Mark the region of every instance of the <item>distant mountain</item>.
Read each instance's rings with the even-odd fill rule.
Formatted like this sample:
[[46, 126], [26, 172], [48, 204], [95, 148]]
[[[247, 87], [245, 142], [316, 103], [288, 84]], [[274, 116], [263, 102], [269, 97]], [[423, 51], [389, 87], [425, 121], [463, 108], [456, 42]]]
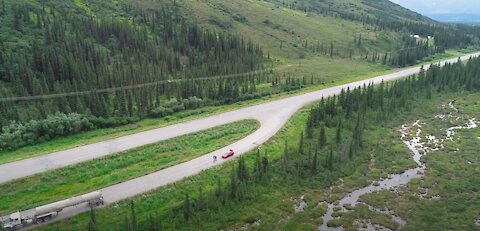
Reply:
[[477, 14], [480, 10], [480, 5], [478, 0], [391, 0], [391, 1], [400, 5], [407, 8], [425, 15], [450, 14]]
[[446, 13], [442, 14], [434, 14], [426, 15], [429, 17], [433, 19], [441, 22], [454, 23], [476, 24], [480, 24], [480, 13], [476, 14], [453, 13], [452, 13]]
[[391, 1], [404, 7], [412, 10], [429, 17], [440, 22], [455, 23], [476, 24], [480, 23], [480, 5], [478, 0], [391, 0]]

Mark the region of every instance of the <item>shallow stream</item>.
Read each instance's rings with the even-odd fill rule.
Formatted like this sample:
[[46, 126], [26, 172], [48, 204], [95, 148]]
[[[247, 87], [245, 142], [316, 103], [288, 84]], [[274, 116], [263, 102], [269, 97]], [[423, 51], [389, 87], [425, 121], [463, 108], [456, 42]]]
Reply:
[[[426, 136], [427, 143], [430, 147], [425, 147], [425, 142], [422, 142], [422, 137], [420, 136], [422, 132], [422, 126], [420, 121], [417, 121], [410, 125], [404, 124], [400, 130], [402, 142], [406, 145], [413, 155], [411, 156], [418, 166], [414, 168], [408, 169], [402, 174], [395, 174], [389, 175], [387, 179], [381, 179], [363, 188], [354, 191], [348, 194], [343, 198], [336, 205], [328, 203], [328, 208], [326, 214], [322, 217], [324, 222], [319, 228], [320, 230], [331, 231], [343, 230], [343, 227], [328, 227], [327, 223], [331, 220], [335, 219], [332, 215], [336, 206], [341, 211], [345, 212], [348, 211], [345, 205], [352, 207], [363, 202], [359, 202], [359, 198], [363, 195], [370, 193], [387, 189], [393, 189], [400, 186], [405, 185], [415, 178], [420, 178], [424, 175], [426, 168], [425, 164], [421, 162], [421, 157], [430, 152], [444, 148], [442, 142], [433, 136]], [[456, 130], [463, 129], [470, 129], [478, 127], [475, 119], [471, 119], [463, 126], [456, 126], [446, 129], [447, 140], [452, 140]], [[386, 208], [380, 209], [367, 205], [371, 211], [383, 213], [392, 216], [392, 220], [398, 224], [398, 230], [404, 227], [406, 223], [401, 217], [394, 215], [394, 211], [390, 211]], [[364, 230], [391, 230], [382, 226], [371, 224], [370, 221], [357, 222], [358, 223], [363, 223], [358, 227]], [[451, 102], [450, 107], [456, 112], [458, 112]], [[410, 134], [414, 135], [411, 139], [407, 138]]]

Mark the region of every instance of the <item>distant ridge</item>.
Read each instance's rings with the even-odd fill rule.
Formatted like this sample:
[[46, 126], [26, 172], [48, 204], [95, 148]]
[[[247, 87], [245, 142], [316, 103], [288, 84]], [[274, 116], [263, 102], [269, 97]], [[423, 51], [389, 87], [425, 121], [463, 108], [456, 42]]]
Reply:
[[480, 13], [476, 14], [455, 13], [448, 13], [444, 14], [434, 14], [426, 15], [429, 17], [433, 19], [441, 22], [454, 23], [465, 23], [470, 24], [468, 23], [480, 24]]

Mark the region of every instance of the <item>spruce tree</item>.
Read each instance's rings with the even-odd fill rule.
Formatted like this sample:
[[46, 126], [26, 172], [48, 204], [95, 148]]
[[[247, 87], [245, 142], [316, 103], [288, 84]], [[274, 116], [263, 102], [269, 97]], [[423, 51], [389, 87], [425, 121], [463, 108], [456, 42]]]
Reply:
[[88, 231], [97, 231], [99, 230], [98, 227], [96, 219], [95, 213], [93, 208], [90, 208], [90, 219], [88, 225]]
[[350, 141], [349, 149], [348, 154], [348, 156], [350, 160], [353, 159], [354, 151], [355, 151], [354, 148], [355, 148], [353, 144], [353, 141]]
[[161, 221], [161, 217], [156, 211], [155, 216], [155, 231], [161, 231], [165, 230], [163, 228], [162, 219]]
[[203, 193], [203, 189], [201, 186], [199, 189], [199, 194], [196, 208], [198, 208], [198, 210], [202, 210], [206, 209], [206, 204], [207, 206]]
[[136, 231], [138, 230], [138, 226], [136, 214], [134, 202], [132, 201], [131, 200], [130, 206], [131, 220], [132, 218], [131, 223], [131, 227], [132, 231]]
[[246, 165], [244, 156], [240, 156], [239, 158], [237, 172], [238, 175], [237, 176], [239, 181], [244, 182], [248, 180], [249, 176], [248, 171]]
[[307, 138], [310, 139], [313, 137], [314, 129], [315, 125], [315, 121], [313, 120], [316, 120], [317, 110], [314, 108], [313, 107], [310, 111], [310, 114], [307, 120], [306, 134]]
[[280, 162], [281, 162], [281, 166], [282, 172], [281, 170], [284, 180], [287, 178], [287, 173], [288, 151], [288, 145], [287, 140], [285, 140], [284, 153], [282, 158]]
[[341, 143], [341, 134], [342, 122], [340, 118], [339, 119], [337, 123], [336, 136], [336, 143], [339, 144]]
[[147, 220], [148, 227], [147, 225], [147, 227], [149, 231], [154, 231], [156, 230], [156, 226], [154, 218], [152, 214], [149, 214]]
[[189, 195], [187, 192], [185, 195], [185, 198], [183, 206], [183, 215], [184, 219], [188, 222], [190, 220], [191, 220], [193, 214], [190, 200]]
[[315, 151], [312, 162], [312, 172], [315, 174], [317, 172], [318, 156], [318, 146], [315, 150]]
[[254, 179], [256, 182], [260, 182], [263, 178], [262, 161], [262, 159], [260, 155], [260, 149], [257, 149], [255, 161], [254, 168]]
[[262, 167], [263, 175], [266, 176], [267, 176], [269, 167], [269, 163], [267, 150], [265, 150], [265, 153], [263, 157], [262, 158]]
[[2, 14], [5, 14], [6, 13], [6, 9], [5, 0], [2, 0], [2, 4], [1, 2], [2, 8]]
[[302, 154], [303, 156], [304, 152], [304, 135], [303, 130], [300, 135], [299, 148], [299, 154]]
[[325, 129], [325, 126], [322, 124], [320, 131], [318, 142], [318, 147], [322, 148], [326, 146], [327, 141]]
[[328, 158], [328, 168], [329, 170], [333, 170], [333, 146], [332, 148], [331, 146], [330, 151]]
[[213, 201], [217, 202], [217, 201], [221, 203], [221, 204], [225, 204], [225, 195], [224, 191], [222, 187], [221, 180], [220, 176], [217, 180], [217, 186], [215, 190], [215, 200]]
[[234, 167], [231, 171], [230, 182], [229, 194], [229, 198], [233, 200], [238, 199], [238, 178]]
[[122, 231], [123, 230], [128, 231], [132, 231], [132, 228], [130, 220], [129, 221], [128, 216], [125, 216], [124, 219], [124, 223]]

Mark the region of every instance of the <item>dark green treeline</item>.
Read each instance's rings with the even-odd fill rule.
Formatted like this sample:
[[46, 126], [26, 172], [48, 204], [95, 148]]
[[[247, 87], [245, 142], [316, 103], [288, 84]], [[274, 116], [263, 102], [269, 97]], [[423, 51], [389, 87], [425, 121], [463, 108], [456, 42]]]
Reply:
[[[0, 16], [4, 29], [12, 29], [12, 37], [6, 36], [0, 38], [0, 97], [57, 94], [69, 92], [89, 92], [84, 95], [43, 100], [13, 103], [9, 102], [0, 103], [0, 125], [10, 120], [26, 121], [45, 118], [55, 112], [89, 114], [99, 117], [107, 118], [116, 116], [127, 117], [141, 117], [153, 113], [162, 113], [163, 103], [172, 99], [179, 101], [196, 97], [202, 100], [234, 100], [244, 94], [252, 94], [257, 83], [263, 81], [263, 75], [251, 72], [263, 68], [265, 59], [261, 50], [258, 46], [235, 35], [207, 31], [182, 17], [177, 6], [167, 4], [162, 9], [143, 11], [135, 9], [125, 3], [118, 14], [127, 16], [88, 15], [72, 1], [47, 0], [49, 1], [6, 1], [6, 7]], [[232, 73], [249, 73], [232, 78], [221, 78], [214, 80], [193, 81], [197, 78], [229, 74]], [[131, 89], [121, 87], [178, 79], [182, 81]], [[111, 93], [97, 93], [96, 89], [121, 88]], [[184, 106], [189, 106], [189, 100]]]
[[[183, 190], [188, 191], [182, 204], [160, 209], [164, 213], [153, 213], [145, 211], [128, 214], [124, 226], [107, 221], [103, 222], [112, 224], [112, 229], [123, 230], [136, 230], [125, 227], [135, 227], [140, 230], [186, 230], [207, 227], [211, 228], [215, 220], [231, 223], [228, 217], [237, 217], [238, 209], [259, 201], [262, 195], [299, 186], [313, 188], [321, 188], [331, 185], [336, 179], [352, 174], [361, 162], [368, 162], [371, 157], [371, 145], [375, 146], [375, 141], [364, 139], [369, 128], [382, 125], [387, 120], [394, 119], [403, 112], [408, 112], [415, 103], [431, 99], [433, 95], [445, 92], [472, 91], [480, 91], [480, 57], [463, 63], [447, 64], [444, 68], [434, 64], [428, 71], [423, 71], [417, 75], [390, 83], [382, 83], [377, 86], [371, 85], [345, 90], [339, 95], [321, 100], [310, 109], [305, 130], [293, 145], [285, 142], [283, 153], [273, 160], [269, 159], [267, 153], [262, 156], [258, 150], [253, 156], [239, 157], [230, 172], [219, 178], [216, 186], [209, 191], [197, 190]], [[143, 218], [132, 224], [131, 214]], [[224, 229], [229, 227], [215, 227], [219, 229]]]

